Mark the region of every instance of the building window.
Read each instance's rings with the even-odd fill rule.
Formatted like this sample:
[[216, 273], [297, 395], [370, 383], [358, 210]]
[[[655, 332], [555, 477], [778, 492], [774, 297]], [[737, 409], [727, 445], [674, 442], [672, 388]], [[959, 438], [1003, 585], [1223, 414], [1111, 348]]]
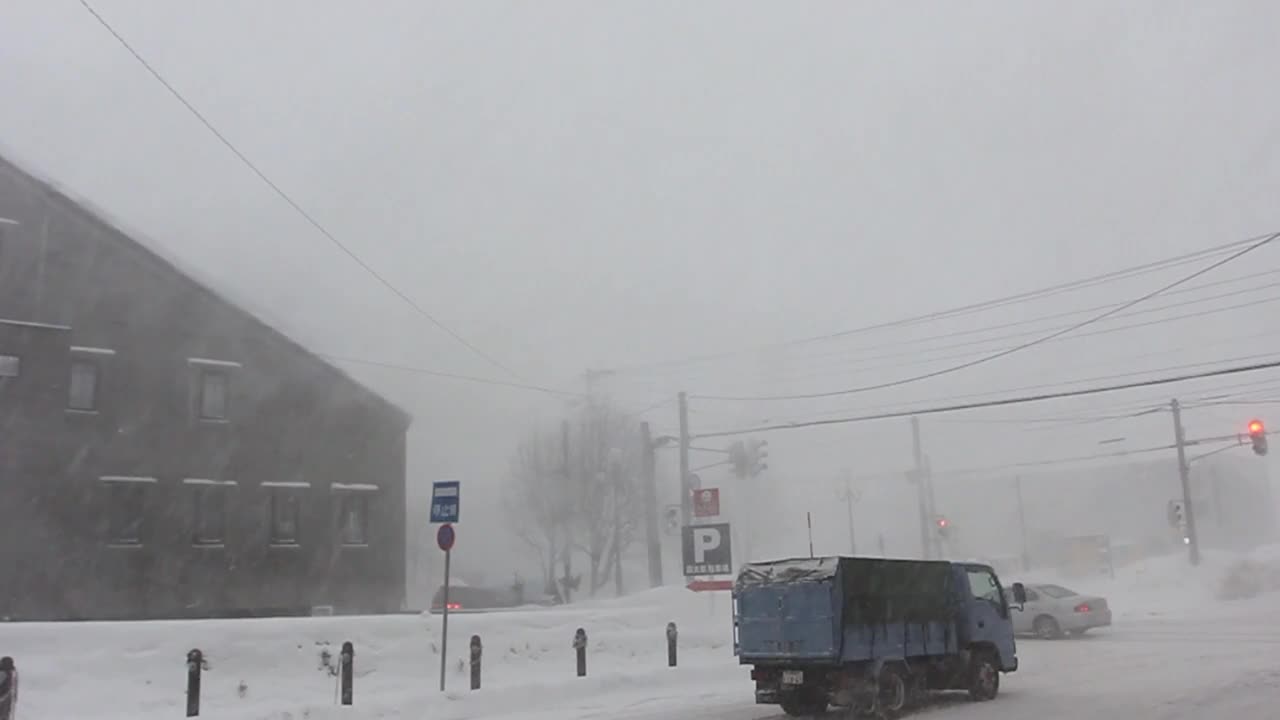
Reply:
[[141, 545], [141, 526], [144, 509], [145, 486], [139, 483], [121, 482], [108, 484], [110, 494], [109, 503], [109, 525], [110, 543], [118, 545]]
[[226, 493], [224, 487], [212, 484], [206, 485], [193, 485], [194, 509], [193, 517], [194, 523], [192, 542], [196, 545], [220, 545], [224, 542], [226, 507]]
[[98, 379], [98, 368], [95, 363], [83, 360], [73, 360], [71, 366], [68, 402], [68, 407], [73, 410], [86, 411], [96, 410], [96, 394]]
[[348, 494], [341, 497], [340, 526], [341, 540], [343, 545], [354, 546], [368, 545], [368, 496], [363, 494]]
[[20, 373], [20, 368], [21, 362], [19, 356], [7, 355], [0, 355], [0, 377], [18, 377]]
[[284, 490], [274, 492], [271, 497], [270, 508], [270, 542], [274, 545], [295, 545], [299, 543], [299, 531], [300, 509], [299, 498], [296, 493]]
[[227, 410], [228, 375], [224, 372], [215, 370], [202, 370], [200, 374], [200, 382], [198, 402], [200, 419], [209, 420], [224, 420], [228, 419]]

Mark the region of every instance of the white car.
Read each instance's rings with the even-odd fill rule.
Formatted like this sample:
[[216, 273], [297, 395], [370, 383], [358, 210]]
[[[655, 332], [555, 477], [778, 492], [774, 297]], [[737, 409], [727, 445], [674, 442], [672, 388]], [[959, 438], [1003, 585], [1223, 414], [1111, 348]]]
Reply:
[[1054, 639], [1069, 635], [1082, 635], [1090, 629], [1111, 626], [1112, 615], [1105, 598], [1082, 595], [1062, 586], [1053, 584], [1025, 583], [1026, 603], [1021, 607], [1010, 605], [1015, 634], [1032, 634], [1043, 639]]

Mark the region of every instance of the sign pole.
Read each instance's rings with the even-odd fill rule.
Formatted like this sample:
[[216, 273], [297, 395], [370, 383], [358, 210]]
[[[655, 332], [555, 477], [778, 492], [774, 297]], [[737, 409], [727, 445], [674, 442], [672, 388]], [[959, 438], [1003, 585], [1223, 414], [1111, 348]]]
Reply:
[[444, 692], [446, 688], [446, 673], [447, 651], [450, 583], [450, 570], [451, 550], [446, 548], [444, 564], [444, 586], [442, 620], [441, 658], [440, 673], [440, 691]]
[[444, 692], [446, 688], [446, 674], [448, 631], [448, 623], [450, 604], [450, 584], [451, 552], [456, 540], [456, 534], [452, 525], [445, 522], [437, 531], [437, 545], [444, 553], [444, 581], [443, 596], [440, 683], [440, 691]]

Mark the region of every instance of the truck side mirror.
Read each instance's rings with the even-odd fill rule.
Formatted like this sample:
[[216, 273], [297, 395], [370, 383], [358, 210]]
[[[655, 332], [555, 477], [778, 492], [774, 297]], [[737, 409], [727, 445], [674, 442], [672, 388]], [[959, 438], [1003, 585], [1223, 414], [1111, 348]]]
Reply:
[[1014, 602], [1018, 607], [1019, 610], [1025, 609], [1024, 608], [1027, 598], [1025, 586], [1019, 582], [1015, 582], [1012, 587]]

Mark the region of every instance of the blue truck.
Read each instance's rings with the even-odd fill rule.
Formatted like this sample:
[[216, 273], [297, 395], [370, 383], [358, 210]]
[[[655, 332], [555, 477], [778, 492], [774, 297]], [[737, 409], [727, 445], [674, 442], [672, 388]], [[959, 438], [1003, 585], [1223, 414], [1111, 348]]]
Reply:
[[742, 665], [751, 665], [757, 704], [777, 704], [790, 716], [816, 715], [833, 706], [849, 708], [854, 715], [893, 717], [925, 699], [932, 690], [966, 690], [973, 700], [994, 700], [999, 690], [1000, 674], [1015, 671], [1019, 667], [1009, 605], [1025, 603], [1025, 590], [1015, 582], [1008, 596], [991, 567], [975, 563], [851, 557], [818, 557], [754, 563], [742, 567], [734, 585], [734, 649]]

